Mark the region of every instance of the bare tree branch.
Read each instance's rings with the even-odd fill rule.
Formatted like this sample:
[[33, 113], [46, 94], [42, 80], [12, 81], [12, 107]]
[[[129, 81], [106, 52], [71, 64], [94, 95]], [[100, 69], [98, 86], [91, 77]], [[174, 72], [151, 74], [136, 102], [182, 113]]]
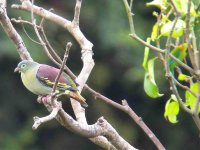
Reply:
[[[90, 48], [88, 49], [82, 49], [82, 59], [84, 63], [85, 69], [82, 69], [82, 73], [79, 75], [80, 79], [78, 78], [77, 77], [77, 82], [81, 85], [80, 90], [81, 90], [83, 86], [88, 90], [94, 95], [97, 93], [84, 83], [80, 84], [81, 81], [86, 81], [89, 75], [88, 73], [88, 69], [91, 70], [94, 64], [93, 65], [92, 52]], [[107, 101], [107, 98], [103, 96], [98, 93], [99, 98], [104, 101], [113, 106], [125, 112], [130, 115], [143, 130], [146, 130], [147, 135], [156, 142], [159, 143], [159, 141], [146, 125], [144, 123], [139, 116], [138, 118], [137, 116], [133, 111], [132, 109], [128, 109], [128, 111], [124, 111], [127, 109], [127, 106], [125, 107], [111, 100]], [[28, 6], [25, 5], [25, 1], [21, 4], [23, 5], [14, 5], [11, 7], [16, 8], [31, 11], [31, 9], [32, 9], [34, 13], [41, 16], [58, 24], [59, 25], [58, 21], [63, 19], [57, 18], [56, 20], [56, 18], [53, 13], [51, 13], [41, 8], [42, 9], [39, 10], [37, 6], [33, 6], [33, 9]], [[85, 112], [83, 108], [79, 106], [79, 103], [75, 103], [77, 102], [73, 103], [72, 104], [72, 105], [75, 111], [76, 117], [78, 121], [86, 125], [87, 125], [87, 122], [85, 116]], [[75, 12], [74, 20], [79, 21], [79, 19], [75, 19], [75, 18], [79, 17], [80, 13], [80, 7], [81, 5], [76, 3]], [[79, 29], [78, 25], [77, 23], [73, 25], [75, 29]], [[79, 44], [87, 45], [87, 42], [79, 42]], [[90, 139], [93, 141], [99, 141], [99, 140], [92, 138]], [[49, 16], [53, 16], [55, 17], [50, 18], [45, 16]], [[84, 59], [85, 56], [89, 56], [89, 59], [87, 58]], [[69, 30], [70, 34], [71, 32], [69, 28], [66, 28]], [[163, 50], [158, 50], [163, 52], [165, 51]], [[159, 148], [163, 150], [162, 146]], [[83, 47], [88, 47], [86, 46], [80, 46]], [[89, 55], [85, 55], [88, 53], [89, 53]], [[90, 69], [87, 67], [90, 66]], [[97, 137], [100, 138], [104, 138], [102, 137]], [[143, 127], [145, 128], [147, 129], [143, 129]], [[40, 10], [41, 10], [43, 11], [40, 12]], [[80, 1], [77, 2], [80, 3]], [[86, 79], [81, 79], [84, 78]]]
[[56, 101], [56, 103], [55, 103], [53, 108], [50, 114], [47, 116], [41, 118], [37, 117], [38, 116], [33, 117], [34, 123], [32, 127], [33, 130], [36, 130], [41, 124], [49, 121], [55, 118], [56, 118], [57, 115], [59, 110], [62, 108], [61, 103]]
[[[82, 49], [81, 53], [82, 51], [83, 68], [80, 74], [77, 79], [77, 81], [79, 84], [80, 85], [79, 90], [81, 91], [94, 65], [94, 62], [92, 58], [93, 53], [91, 47], [92, 49], [92, 44], [86, 39], [80, 30], [78, 25], [80, 24], [78, 22], [79, 20], [81, 1], [78, 1], [76, 2], [80, 4], [76, 4], [74, 23], [71, 24], [71, 22], [67, 20], [65, 20], [65, 28], [69, 30], [70, 34], [71, 32], [72, 34], [79, 43]], [[85, 111], [80, 105], [80, 104], [75, 101], [72, 100], [72, 106], [74, 110], [76, 117], [79, 123], [84, 124], [82, 125], [87, 125], [87, 122], [85, 116]], [[26, 8], [25, 4], [27, 4], [29, 11], [32, 11], [32, 20], [36, 34], [38, 35], [38, 31], [36, 31], [37, 30], [35, 21], [33, 15], [33, 13], [38, 12], [40, 11], [44, 13], [48, 13], [49, 12], [43, 9], [38, 10], [38, 7], [31, 4], [30, 3], [29, 1], [25, 0], [24, 0], [21, 6], [25, 6]], [[100, 136], [100, 137], [91, 138], [91, 142], [92, 141], [98, 144], [102, 147], [110, 148], [115, 149], [115, 148], [106, 141], [104, 137]], [[111, 136], [113, 137], [108, 136], [111, 143], [116, 144], [116, 147], [124, 146], [125, 143], [121, 145], [120, 145], [119, 141], [117, 143], [115, 138], [114, 142], [111, 140], [115, 137]], [[41, 42], [42, 44], [45, 48], [46, 50], [44, 51], [48, 51], [48, 49], [46, 47], [45, 43]], [[133, 147], [129, 145], [128, 143], [129, 147], [128, 149], [132, 149]], [[117, 135], [117, 140], [121, 140], [121, 137], [120, 139]], [[49, 19], [44, 15], [43, 17], [46, 19]], [[55, 17], [55, 15], [53, 14], [54, 15], [50, 14]], [[123, 140], [121, 141], [125, 142], [125, 140]], [[58, 20], [55, 22], [58, 22], [59, 18]], [[43, 40], [39, 38], [41, 40], [39, 41]], [[127, 149], [126, 146], [125, 149]], [[107, 144], [106, 146], [104, 145]]]
[[6, 0], [0, 0], [0, 22], [4, 30], [7, 34], [8, 36], [12, 41], [14, 43], [21, 58], [21, 59], [32, 60], [32, 59], [26, 48], [22, 39], [13, 26], [8, 16], [7, 17], [6, 7], [5, 9], [6, 4]]

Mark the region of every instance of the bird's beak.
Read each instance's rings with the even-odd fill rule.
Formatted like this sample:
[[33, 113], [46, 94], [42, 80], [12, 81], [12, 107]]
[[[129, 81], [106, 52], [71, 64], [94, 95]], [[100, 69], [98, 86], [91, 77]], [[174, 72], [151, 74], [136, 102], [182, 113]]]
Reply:
[[14, 72], [20, 72], [20, 68], [16, 67], [14, 70]]

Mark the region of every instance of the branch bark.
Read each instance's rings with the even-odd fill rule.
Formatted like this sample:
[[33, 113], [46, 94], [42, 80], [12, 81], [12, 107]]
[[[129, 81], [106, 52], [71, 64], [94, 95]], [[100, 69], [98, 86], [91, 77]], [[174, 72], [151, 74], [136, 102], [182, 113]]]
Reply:
[[0, 0], [0, 22], [4, 30], [8, 36], [14, 44], [16, 47], [21, 59], [24, 60], [24, 59], [27, 60], [32, 60], [32, 59], [26, 48], [24, 43], [22, 39], [13, 26], [8, 16], [7, 17], [6, 4], [6, 0]]

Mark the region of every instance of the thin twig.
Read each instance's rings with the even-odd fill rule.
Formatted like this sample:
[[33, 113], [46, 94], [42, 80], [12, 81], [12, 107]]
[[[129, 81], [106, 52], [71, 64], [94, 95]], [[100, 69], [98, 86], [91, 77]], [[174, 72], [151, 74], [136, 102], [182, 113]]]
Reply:
[[[200, 73], [197, 72], [192, 69], [192, 68], [181, 61], [173, 55], [170, 53], [169, 56], [171, 58], [174, 60], [182, 67], [186, 70], [190, 72], [192, 74], [198, 77], [199, 79], [200, 77]], [[145, 46], [149, 47], [150, 49], [156, 52], [163, 53], [164, 53], [166, 52], [162, 49], [161, 49], [149, 44], [143, 40], [135, 34], [130, 34], [131, 37], [139, 42]]]
[[188, 86], [183, 85], [179, 82], [172, 76], [173, 79], [176, 84], [183, 89], [189, 92], [194, 96], [197, 97], [197, 94], [192, 91]]
[[59, 72], [56, 77], [55, 80], [52, 90], [51, 95], [51, 102], [52, 106], [56, 106], [56, 103], [57, 99], [55, 98], [56, 94], [55, 92], [56, 92], [57, 85], [59, 81], [60, 77], [64, 70], [64, 67], [66, 63], [68, 57], [69, 51], [72, 45], [71, 41], [70, 43], [69, 41], [66, 46], [66, 50], [65, 51], [63, 60], [60, 68]]
[[40, 45], [41, 45], [41, 43], [36, 41], [37, 40], [32, 39], [26, 31], [26, 30], [23, 23], [21, 23], [22, 27], [23, 30], [26, 35], [32, 42], [37, 44]]
[[[185, 21], [186, 23], [186, 27], [185, 31], [186, 41], [187, 42], [189, 46], [188, 45], [188, 49], [191, 65], [192, 63], [192, 66], [196, 72], [198, 69], [198, 64], [199, 66], [198, 61], [198, 55], [195, 55], [195, 51], [194, 50], [192, 45], [191, 47], [191, 24], [190, 26], [191, 18], [191, 8], [192, 0], [188, 0], [187, 12]], [[194, 34], [193, 36], [195, 36]]]
[[43, 27], [42, 26], [40, 31], [42, 38], [43, 36], [43, 39], [46, 44], [46, 46], [47, 46], [49, 51], [48, 51], [51, 56], [52, 54], [52, 58], [54, 58], [53, 62], [55, 61], [59, 64], [59, 68], [61, 63], [62, 63], [62, 60], [53, 48], [48, 40], [47, 36], [46, 35]]
[[170, 0], [170, 4], [171, 3], [173, 8], [178, 16], [180, 16], [180, 13], [176, 7], [176, 5], [175, 5], [173, 0]]
[[[43, 26], [45, 20], [45, 17], [42, 17], [42, 18], [39, 25], [40, 27], [44, 27]], [[53, 11], [53, 8], [50, 8], [49, 10], [50, 12]]]
[[76, 0], [75, 10], [74, 13], [74, 17], [72, 23], [73, 24], [76, 26], [79, 26], [79, 24], [80, 12], [81, 8], [82, 0]]
[[194, 56], [196, 61], [197, 68], [198, 70], [200, 66], [199, 61], [200, 57], [199, 59], [200, 55], [199, 57], [199, 50], [197, 49], [197, 45], [196, 36], [193, 28], [191, 32], [192, 36], [192, 43], [194, 52]]
[[129, 7], [129, 5], [127, 1], [128, 0], [123, 0], [125, 7], [128, 18], [130, 28], [131, 34], [135, 34], [135, 30], [133, 20], [133, 14], [131, 10], [132, 8], [133, 3], [132, 0]]
[[52, 92], [53, 94], [56, 90], [59, 79], [62, 73], [63, 73], [64, 67], [66, 63], [68, 57], [69, 51], [72, 45], [71, 41], [70, 43], [69, 41], [66, 46], [66, 51], [65, 51], [63, 60], [58, 74], [55, 79], [55, 82], [53, 86]]
[[156, 52], [163, 53], [164, 55], [165, 51], [164, 50], [156, 47], [152, 45], [147, 43], [147, 42], [143, 40], [135, 34], [129, 34], [132, 38], [139, 42], [143, 45], [148, 47], [152, 50]]
[[[17, 23], [23, 24], [27, 24], [31, 26], [32, 26], [34, 25], [30, 22], [26, 20], [23, 20], [19, 17], [18, 19], [12, 18], [11, 21]], [[40, 27], [38, 26], [37, 26], [38, 28]]]
[[[36, 20], [34, 18], [33, 9], [31, 9], [31, 16], [32, 24], [34, 28], [36, 34], [38, 38], [46, 53], [48, 57], [52, 60], [54, 61], [52, 62], [58, 63], [60, 65], [57, 61], [55, 61], [51, 54], [50, 54], [48, 49], [45, 43], [40, 35], [36, 24]], [[32, 0], [32, 6], [34, 1], [35, 0]]]

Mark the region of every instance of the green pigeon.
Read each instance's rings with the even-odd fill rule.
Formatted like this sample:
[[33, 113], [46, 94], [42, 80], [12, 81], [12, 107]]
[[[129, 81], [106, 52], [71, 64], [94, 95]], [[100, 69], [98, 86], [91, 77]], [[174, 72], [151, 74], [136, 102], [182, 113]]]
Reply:
[[[40, 64], [36, 62], [27, 60], [22, 60], [17, 66], [13, 72], [17, 72], [21, 73], [21, 78], [24, 85], [27, 89], [33, 93], [42, 97], [45, 97], [51, 94], [55, 80], [60, 70], [56, 68], [48, 65], [42, 64]], [[56, 89], [59, 93], [63, 93], [76, 100], [84, 107], [88, 106], [85, 99], [81, 96], [77, 88], [77, 84], [65, 73], [63, 72], [58, 80], [58, 83]]]

